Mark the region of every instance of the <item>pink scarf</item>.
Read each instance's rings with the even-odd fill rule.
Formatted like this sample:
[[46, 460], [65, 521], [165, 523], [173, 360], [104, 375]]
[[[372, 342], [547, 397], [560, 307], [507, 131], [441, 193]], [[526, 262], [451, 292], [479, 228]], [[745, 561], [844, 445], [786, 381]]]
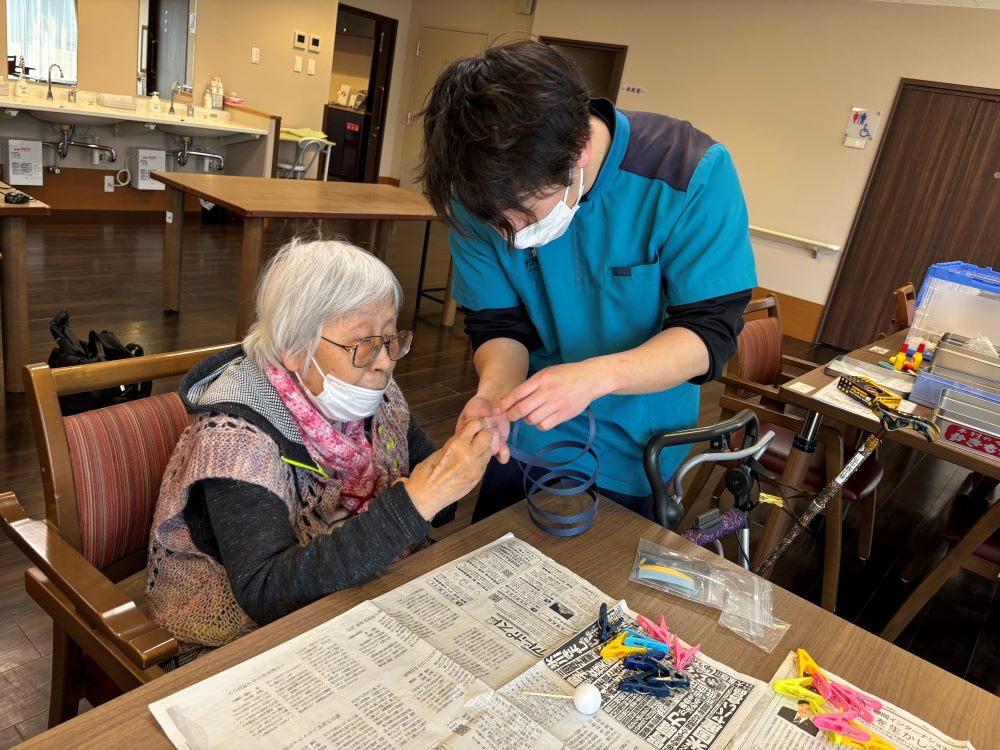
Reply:
[[364, 511], [377, 492], [372, 446], [365, 438], [363, 420], [347, 424], [343, 433], [330, 423], [313, 405], [303, 392], [301, 387], [287, 371], [269, 364], [264, 371], [296, 423], [303, 438], [303, 442], [310, 455], [327, 474], [341, 482], [340, 504], [353, 514]]

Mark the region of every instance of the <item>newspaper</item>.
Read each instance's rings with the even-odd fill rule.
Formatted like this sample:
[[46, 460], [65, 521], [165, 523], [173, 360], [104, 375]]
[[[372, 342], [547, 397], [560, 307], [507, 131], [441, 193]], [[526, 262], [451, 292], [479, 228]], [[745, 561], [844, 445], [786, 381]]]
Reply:
[[[759, 707], [759, 713], [742, 726], [732, 750], [828, 750], [831, 745], [824, 734], [809, 719], [810, 713], [806, 706], [799, 707], [796, 701], [771, 691], [768, 701]], [[975, 750], [970, 742], [953, 739], [904, 710], [891, 704], [884, 703], [882, 710], [876, 713], [874, 722], [867, 725], [878, 735], [899, 750]], [[786, 658], [770, 682], [798, 677], [793, 651]], [[830, 679], [858, 690], [863, 690], [827, 671], [823, 670]]]
[[[623, 672], [622, 664], [600, 659], [595, 618], [599, 603], [612, 601], [586, 581], [509, 534], [499, 540], [335, 618], [267, 652], [150, 705], [150, 710], [176, 748], [270, 747], [303, 750], [326, 747], [359, 750], [363, 748], [446, 749], [643, 748], [723, 750], [768, 696], [768, 686], [699, 654], [687, 669], [692, 686], [667, 698], [623, 693], [616, 689]], [[577, 713], [572, 700], [524, 695], [528, 691], [568, 695], [582, 680], [594, 683], [602, 693], [602, 709], [592, 717]], [[634, 625], [634, 614], [620, 601], [611, 615]]]

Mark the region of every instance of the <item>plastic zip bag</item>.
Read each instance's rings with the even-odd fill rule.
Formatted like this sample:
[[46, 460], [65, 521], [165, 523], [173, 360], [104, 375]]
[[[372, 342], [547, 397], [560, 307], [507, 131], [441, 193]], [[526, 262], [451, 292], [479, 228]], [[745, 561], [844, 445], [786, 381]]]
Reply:
[[691, 557], [669, 549], [645, 539], [641, 538], [629, 580], [721, 610], [719, 623], [770, 654], [791, 626], [773, 616], [773, 587], [770, 582], [748, 571]]

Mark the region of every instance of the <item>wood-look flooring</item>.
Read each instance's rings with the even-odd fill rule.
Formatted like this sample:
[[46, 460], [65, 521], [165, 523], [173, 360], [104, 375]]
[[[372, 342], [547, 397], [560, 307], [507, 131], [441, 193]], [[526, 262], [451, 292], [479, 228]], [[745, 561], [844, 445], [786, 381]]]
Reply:
[[[85, 337], [90, 328], [112, 330], [123, 342], [138, 341], [149, 354], [233, 340], [241, 230], [240, 224], [186, 224], [181, 314], [163, 314], [161, 306], [163, 226], [158, 223], [60, 223], [50, 220], [29, 225], [30, 361], [45, 360], [53, 344], [47, 325], [57, 309], [68, 308], [77, 335]], [[879, 511], [872, 558], [863, 564], [855, 554], [857, 513], [848, 511], [838, 614], [876, 633], [911, 589], [897, 577], [905, 562], [933, 541], [939, 510], [963, 484], [965, 472], [948, 464], [889, 446], [880, 452], [887, 474], [879, 493]], [[51, 627], [49, 619], [24, 592], [23, 573], [29, 564], [10, 541], [0, 535], [0, 750], [42, 731], [45, 727], [51, 660]], [[996, 688], [1000, 669], [1000, 595], [997, 584], [966, 572], [955, 575], [898, 640], [897, 644], [991, 691]], [[431, 437], [440, 443], [451, 433], [457, 414], [474, 391], [476, 380], [470, 348], [459, 321], [453, 330], [439, 327], [440, 306], [424, 299], [412, 353], [398, 364], [397, 379]], [[22, 396], [5, 394], [0, 412], [0, 490], [14, 490], [31, 515], [43, 516], [40, 476], [32, 431]], [[822, 544], [803, 534], [772, 574], [774, 582], [814, 601], [819, 601]], [[399, 325], [411, 325], [421, 238], [421, 225], [396, 223], [390, 239], [388, 261], [401, 280], [407, 300]], [[364, 222], [327, 222], [322, 228], [275, 221], [266, 232], [267, 247], [276, 247], [294, 232], [355, 237], [363, 244], [371, 234]], [[441, 286], [448, 266], [444, 230], [435, 226], [427, 286]], [[718, 384], [703, 388], [701, 421], [708, 424], [717, 417]], [[438, 538], [467, 525], [475, 498], [472, 494], [462, 502], [456, 520], [434, 533]], [[790, 354], [822, 359], [830, 354], [789, 338], [785, 347]], [[781, 648], [793, 648], [798, 640], [794, 631]]]

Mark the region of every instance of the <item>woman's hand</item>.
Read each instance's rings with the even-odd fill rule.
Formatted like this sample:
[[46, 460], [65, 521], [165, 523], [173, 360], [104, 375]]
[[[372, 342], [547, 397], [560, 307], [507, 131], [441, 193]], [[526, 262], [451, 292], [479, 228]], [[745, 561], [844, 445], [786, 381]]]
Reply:
[[492, 455], [492, 444], [497, 429], [492, 419], [467, 419], [456, 434], [447, 441], [442, 448], [414, 467], [409, 478], [403, 480], [411, 500], [419, 513], [429, 521], [443, 508], [456, 501], [472, 490], [481, 478]]
[[482, 395], [478, 394], [469, 400], [460, 414], [456, 423], [456, 435], [460, 433], [466, 424], [470, 421], [479, 421], [489, 425], [492, 432], [491, 443], [491, 454], [495, 456], [500, 463], [507, 463], [510, 455], [507, 443], [511, 425], [504, 412], [497, 413], [498, 402]]

